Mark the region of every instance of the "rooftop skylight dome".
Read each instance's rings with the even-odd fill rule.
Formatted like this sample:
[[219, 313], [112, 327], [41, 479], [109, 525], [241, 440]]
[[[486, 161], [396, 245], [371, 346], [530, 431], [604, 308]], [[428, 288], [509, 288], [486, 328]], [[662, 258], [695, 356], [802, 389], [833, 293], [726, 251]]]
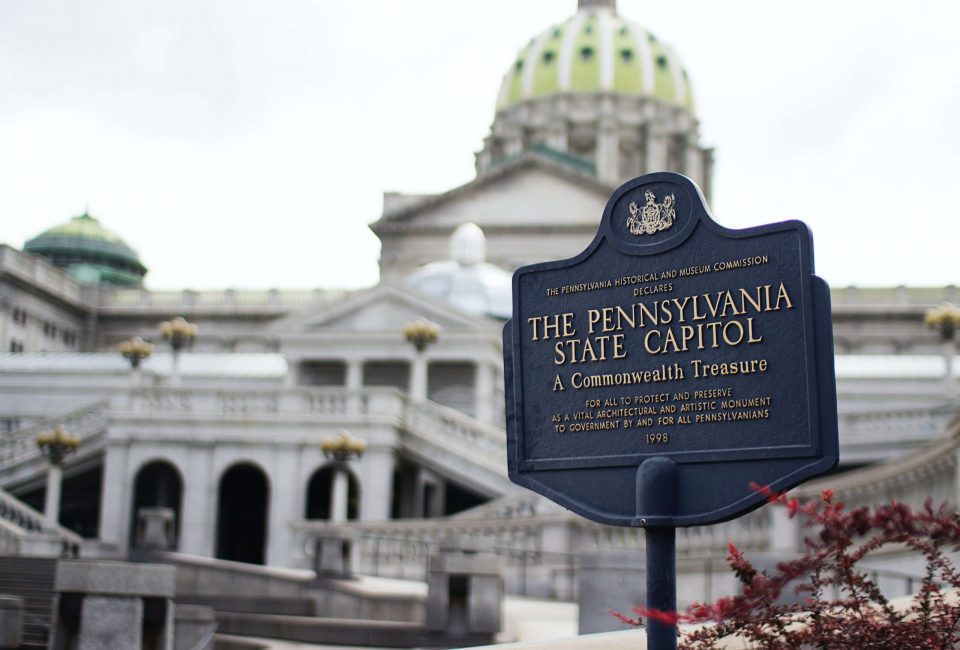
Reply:
[[472, 313], [505, 320], [510, 318], [512, 310], [512, 279], [510, 274], [496, 266], [486, 262], [486, 239], [482, 230], [473, 223], [465, 223], [456, 228], [451, 238], [451, 259], [427, 264], [407, 277], [405, 283], [425, 294], [445, 300], [458, 307]]

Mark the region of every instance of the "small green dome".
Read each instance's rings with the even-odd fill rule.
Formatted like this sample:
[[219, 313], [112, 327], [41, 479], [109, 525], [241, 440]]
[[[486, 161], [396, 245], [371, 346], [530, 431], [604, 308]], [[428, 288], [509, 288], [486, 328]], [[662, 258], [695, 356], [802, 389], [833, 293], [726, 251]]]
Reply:
[[497, 102], [497, 112], [528, 100], [565, 93], [609, 93], [650, 97], [694, 112], [693, 93], [685, 70], [673, 50], [641, 26], [626, 20], [617, 15], [612, 2], [585, 2], [581, 0], [579, 11], [568, 20], [549, 29], [533, 39], [521, 50], [502, 83]]
[[147, 269], [140, 261], [138, 253], [114, 233], [106, 228], [96, 219], [86, 212], [65, 223], [51, 228], [26, 242], [23, 250], [46, 258], [59, 267], [66, 269], [81, 282], [91, 284], [104, 283], [128, 286], [140, 286]]

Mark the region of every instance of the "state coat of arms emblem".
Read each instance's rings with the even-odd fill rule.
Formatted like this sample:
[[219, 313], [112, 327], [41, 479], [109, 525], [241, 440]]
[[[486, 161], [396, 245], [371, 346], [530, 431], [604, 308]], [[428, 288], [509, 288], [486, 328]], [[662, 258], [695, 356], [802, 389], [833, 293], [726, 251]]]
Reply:
[[626, 223], [632, 235], [650, 235], [670, 228], [676, 219], [675, 202], [675, 196], [672, 194], [665, 196], [662, 203], [657, 203], [655, 193], [647, 189], [645, 193], [645, 204], [641, 209], [636, 202], [631, 202], [629, 206], [630, 215]]

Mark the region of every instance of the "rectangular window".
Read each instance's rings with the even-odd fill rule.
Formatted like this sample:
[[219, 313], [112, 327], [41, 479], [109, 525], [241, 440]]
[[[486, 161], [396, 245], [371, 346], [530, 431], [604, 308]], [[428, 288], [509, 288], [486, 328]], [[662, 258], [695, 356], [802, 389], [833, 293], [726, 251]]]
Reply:
[[394, 387], [404, 391], [408, 390], [410, 374], [410, 364], [405, 361], [371, 361], [364, 364], [363, 371], [363, 386], [385, 386]]
[[304, 385], [325, 386], [345, 386], [346, 368], [345, 362], [339, 361], [304, 361], [300, 367], [300, 383]]

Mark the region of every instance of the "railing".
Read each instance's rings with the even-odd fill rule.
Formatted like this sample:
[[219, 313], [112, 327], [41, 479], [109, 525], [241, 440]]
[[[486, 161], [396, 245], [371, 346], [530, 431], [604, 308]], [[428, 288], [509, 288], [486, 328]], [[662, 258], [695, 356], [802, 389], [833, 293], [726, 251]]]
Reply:
[[323, 305], [341, 300], [350, 293], [346, 290], [306, 289], [302, 290], [277, 289], [259, 290], [236, 290], [232, 289], [200, 291], [191, 290], [161, 291], [152, 291], [145, 289], [118, 289], [108, 293], [102, 293], [101, 306], [113, 310], [127, 308], [158, 308], [162, 310], [198, 308], [204, 309], [265, 308], [291, 308], [309, 305]]
[[7, 521], [0, 515], [0, 555], [17, 555], [20, 551], [20, 541], [25, 533], [21, 528]]
[[850, 459], [863, 453], [869, 453], [871, 461], [889, 457], [901, 453], [904, 447], [916, 447], [932, 440], [943, 433], [953, 418], [957, 417], [958, 411], [954, 408], [941, 407], [935, 408], [884, 410], [854, 413], [840, 413], [839, 420], [841, 455]]
[[[543, 522], [524, 521], [506, 522], [467, 522], [438, 519], [434, 520], [409, 520], [331, 525], [324, 522], [295, 522], [291, 524], [307, 561], [312, 561], [315, 539], [326, 535], [349, 536], [353, 541], [351, 554], [356, 558], [354, 568], [363, 575], [419, 580], [426, 580], [430, 557], [442, 549], [449, 549], [497, 556], [503, 569], [508, 591], [518, 594], [570, 598], [575, 588], [575, 554], [562, 550], [555, 551], [544, 548]], [[559, 521], [554, 524], [562, 528], [568, 523]]]
[[402, 412], [402, 394], [394, 389], [384, 388], [353, 390], [339, 388], [238, 390], [150, 388], [139, 388], [131, 391], [128, 407], [135, 414], [169, 415], [184, 414], [235, 416], [261, 416], [269, 418], [279, 414], [309, 418], [314, 416], [356, 418], [377, 414], [391, 414], [399, 419]]
[[40, 432], [59, 426], [66, 428], [70, 433], [79, 437], [82, 442], [105, 430], [107, 422], [108, 404], [107, 400], [101, 399], [56, 417], [42, 419], [22, 428], [16, 430], [0, 438], [0, 471], [16, 464], [39, 457], [40, 453], [36, 443], [36, 437]]
[[20, 551], [23, 540], [30, 534], [49, 534], [55, 536], [61, 543], [61, 555], [68, 557], [77, 557], [82, 541], [80, 536], [60, 526], [48, 526], [45, 521], [43, 515], [1, 489], [0, 491], [0, 548], [8, 553], [16, 553]]
[[84, 293], [80, 285], [67, 273], [53, 266], [47, 261], [31, 254], [21, 252], [4, 245], [0, 245], [0, 270], [18, 276], [28, 284], [37, 286], [62, 299], [75, 304], [82, 304], [84, 300]]
[[949, 285], [944, 287], [907, 287], [903, 286], [893, 287], [831, 287], [831, 302], [834, 307], [853, 306], [882, 306], [897, 305], [927, 307], [944, 302], [957, 302], [959, 293], [957, 286]]
[[[577, 555], [583, 552], [613, 550], [641, 551], [646, 547], [642, 529], [603, 526], [569, 513], [549, 514], [497, 519], [489, 517], [489, 509], [481, 508], [477, 519], [451, 517], [439, 519], [356, 522], [333, 525], [326, 522], [300, 521], [291, 523], [298, 545], [308, 559], [312, 557], [316, 539], [327, 535], [352, 538], [356, 571], [365, 575], [424, 580], [428, 567], [428, 557], [444, 548], [498, 556], [510, 593], [564, 598], [573, 597], [577, 588]], [[677, 559], [710, 555], [725, 557], [730, 541], [745, 551], [765, 551], [769, 544], [771, 521], [765, 508], [739, 519], [708, 527], [677, 529]]]
[[826, 488], [832, 489], [836, 499], [846, 504], [850, 508], [873, 505], [894, 500], [915, 507], [921, 507], [928, 498], [936, 505], [947, 502], [955, 504], [957, 500], [958, 456], [960, 449], [960, 420], [953, 419], [947, 426], [942, 434], [935, 437], [927, 444], [920, 446], [895, 459], [856, 471], [817, 479], [795, 488], [792, 494], [802, 500], [819, 498], [820, 491]]
[[506, 436], [503, 430], [493, 426], [484, 424], [458, 411], [432, 402], [407, 399], [404, 422], [406, 430], [430, 444], [438, 445], [442, 448], [458, 447], [469, 451], [469, 459], [474, 462], [481, 463], [505, 476], [506, 472]]

